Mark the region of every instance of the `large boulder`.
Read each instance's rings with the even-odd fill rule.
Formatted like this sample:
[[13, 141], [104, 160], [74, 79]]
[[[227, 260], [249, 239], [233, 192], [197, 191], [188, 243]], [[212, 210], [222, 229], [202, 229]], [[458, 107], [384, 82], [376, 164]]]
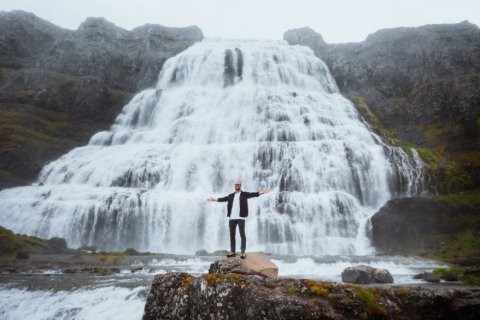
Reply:
[[[458, 262], [479, 253], [474, 240], [475, 234], [470, 231], [480, 228], [480, 217], [478, 211], [478, 199], [469, 204], [465, 195], [458, 203], [440, 198], [426, 198], [416, 197], [390, 200], [376, 213], [371, 218], [372, 229], [371, 233], [372, 243], [381, 254], [425, 254], [430, 255], [434, 253], [445, 259], [452, 259]], [[447, 246], [448, 243], [455, 244], [455, 246]], [[443, 247], [443, 250], [436, 250]], [[461, 250], [456, 250], [457, 246]]]
[[239, 257], [229, 258], [222, 260], [217, 260], [210, 266], [209, 271], [210, 274], [218, 273], [222, 274], [233, 273], [247, 275], [258, 275], [264, 277], [278, 277], [278, 267], [272, 262], [264, 257], [257, 255], [248, 254], [244, 260]]
[[63, 238], [58, 237], [54, 237], [52, 238], [51, 238], [46, 241], [50, 248], [49, 251], [52, 252], [59, 253], [67, 251], [68, 247], [67, 246], [66, 240]]
[[223, 274], [209, 274], [195, 277], [186, 273], [168, 273], [155, 276], [145, 305], [143, 319], [147, 320], [160, 319], [164, 320], [173, 319], [278, 319], [394, 319], [476, 319], [480, 317], [480, 291], [463, 288], [452, 288], [448, 290], [434, 290], [418, 287], [364, 287], [347, 284], [300, 279], [276, 278], [263, 278], [255, 275]]
[[359, 266], [348, 267], [341, 273], [342, 281], [348, 283], [361, 284], [384, 283], [393, 283], [393, 277], [388, 270], [375, 268], [369, 266], [363, 265], [357, 265]]

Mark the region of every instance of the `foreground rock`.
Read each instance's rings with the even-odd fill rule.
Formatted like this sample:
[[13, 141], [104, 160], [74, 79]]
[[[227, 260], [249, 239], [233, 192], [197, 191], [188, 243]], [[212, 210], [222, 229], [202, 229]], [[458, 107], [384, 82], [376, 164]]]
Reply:
[[393, 277], [388, 270], [384, 269], [373, 268], [365, 265], [360, 265], [358, 266], [348, 267], [341, 273], [342, 281], [347, 283], [362, 284], [385, 283], [393, 283]]
[[444, 290], [433, 290], [417, 287], [389, 287], [383, 288], [363, 287], [339, 283], [279, 278], [265, 278], [258, 276], [234, 274], [211, 274], [195, 277], [185, 273], [170, 273], [155, 276], [145, 307], [143, 319], [309, 319], [474, 319], [480, 317], [480, 292], [466, 289]]
[[269, 260], [261, 256], [255, 255], [247, 255], [245, 259], [241, 259], [240, 257], [230, 258], [223, 260], [219, 260], [210, 265], [209, 272], [210, 274], [219, 273], [224, 274], [233, 273], [245, 275], [258, 275], [264, 277], [278, 277], [278, 267], [273, 263]]

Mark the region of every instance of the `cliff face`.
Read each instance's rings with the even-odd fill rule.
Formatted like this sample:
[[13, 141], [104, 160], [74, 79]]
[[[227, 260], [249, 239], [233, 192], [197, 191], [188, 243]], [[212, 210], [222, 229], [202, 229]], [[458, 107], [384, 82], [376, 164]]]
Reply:
[[[429, 25], [416, 28], [400, 28], [380, 30], [368, 36], [366, 40], [359, 43], [329, 44], [324, 41], [321, 35], [309, 28], [290, 30], [285, 33], [284, 38], [291, 44], [297, 44], [311, 47], [316, 55], [326, 62], [342, 92], [357, 104], [361, 101], [362, 107], [372, 113], [386, 130], [396, 139], [401, 139], [407, 147], [412, 144], [422, 147], [424, 161], [428, 162], [433, 155], [435, 163], [429, 163], [436, 171], [441, 194], [480, 186], [479, 168], [480, 142], [480, 30], [477, 26], [465, 21], [457, 24], [443, 25]], [[449, 181], [461, 176], [461, 181]]]
[[456, 195], [442, 196], [434, 198], [416, 198], [394, 199], [387, 202], [371, 219], [372, 227], [372, 243], [382, 254], [409, 254], [426, 256], [465, 266], [478, 266], [480, 262], [480, 213], [478, 209], [480, 205], [480, 194], [478, 191]]
[[165, 61], [204, 37], [199, 27], [171, 28], [156, 25], [147, 25], [128, 31], [120, 28], [102, 18], [89, 18], [74, 31], [60, 28], [29, 13], [18, 11], [0, 13], [0, 189], [31, 182], [45, 164], [74, 147], [85, 144], [93, 133], [109, 127], [123, 106], [138, 90], [154, 85]]

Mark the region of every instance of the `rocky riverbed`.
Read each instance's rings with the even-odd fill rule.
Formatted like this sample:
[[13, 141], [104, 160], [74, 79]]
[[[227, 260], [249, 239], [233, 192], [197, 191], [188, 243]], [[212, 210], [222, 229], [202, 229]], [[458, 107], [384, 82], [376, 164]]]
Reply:
[[[5, 258], [0, 259], [0, 300], [5, 302], [0, 308], [0, 313], [4, 319], [17, 319], [36, 314], [36, 319], [66, 318], [87, 319], [110, 318], [121, 319], [141, 319], [146, 301], [155, 277], [173, 274], [187, 274], [197, 281], [208, 276], [210, 264], [225, 258], [218, 255], [210, 255], [196, 256], [164, 254], [136, 255], [127, 255], [123, 253], [80, 253], [41, 254], [30, 254], [28, 259]], [[410, 257], [394, 256], [335, 256], [312, 257], [264, 255], [279, 267], [279, 277], [287, 287], [277, 287], [290, 290], [290, 294], [296, 293], [304, 281], [318, 281], [332, 287], [338, 286], [343, 288], [340, 274], [346, 267], [361, 264], [391, 270], [395, 284], [373, 287], [378, 288], [417, 287], [423, 289], [446, 291], [461, 288], [472, 290], [476, 287], [464, 286], [457, 282], [449, 283], [443, 282], [431, 284], [419, 279], [413, 279], [413, 275], [426, 271], [445, 266], [437, 262]], [[306, 293], [298, 292], [300, 298]], [[299, 285], [296, 290], [293, 284]], [[245, 276], [248, 282], [250, 276]]]

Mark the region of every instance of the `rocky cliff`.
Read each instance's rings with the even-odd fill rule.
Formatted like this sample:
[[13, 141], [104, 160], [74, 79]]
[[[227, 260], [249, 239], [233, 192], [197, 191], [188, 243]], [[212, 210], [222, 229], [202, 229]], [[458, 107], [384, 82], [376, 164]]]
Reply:
[[372, 218], [372, 244], [383, 254], [411, 254], [439, 258], [445, 261], [463, 266], [480, 265], [480, 210], [480, 193], [476, 191], [457, 195], [451, 195], [432, 198], [422, 198], [418, 197], [401, 199], [394, 199], [387, 202]]
[[118, 27], [102, 18], [89, 18], [74, 31], [60, 28], [26, 11], [0, 12], [0, 189], [31, 182], [46, 163], [76, 146], [85, 144], [95, 132], [108, 128], [125, 103], [139, 90], [154, 84], [165, 61], [204, 37], [199, 27], [171, 28], [155, 25], [146, 25], [128, 31]]
[[416, 146], [422, 157], [435, 172], [437, 189], [440, 193], [451, 193], [480, 186], [480, 66], [480, 29], [475, 25], [465, 21], [457, 24], [430, 25], [414, 28], [397, 28], [380, 30], [368, 36], [365, 41], [359, 43], [329, 44], [324, 41], [321, 35], [309, 28], [290, 30], [283, 35], [289, 43], [309, 46], [317, 56], [326, 62], [342, 92], [354, 102], [368, 122], [385, 137], [406, 148]]
[[143, 319], [307, 319], [474, 319], [480, 316], [479, 292], [465, 288], [445, 288], [433, 290], [419, 287], [366, 287], [330, 282], [281, 278], [263, 278], [258, 276], [234, 274], [211, 274], [195, 277], [185, 273], [169, 273], [155, 276], [145, 307]]

